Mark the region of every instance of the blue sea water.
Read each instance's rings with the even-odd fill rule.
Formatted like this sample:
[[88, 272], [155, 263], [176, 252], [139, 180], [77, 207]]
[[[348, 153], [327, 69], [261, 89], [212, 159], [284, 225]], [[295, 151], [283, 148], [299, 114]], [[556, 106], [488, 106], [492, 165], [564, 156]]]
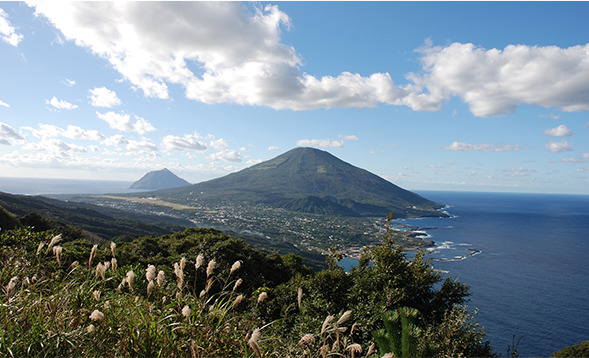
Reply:
[[496, 352], [506, 355], [508, 346], [519, 340], [518, 352], [524, 357], [548, 356], [559, 349], [589, 339], [589, 196], [530, 194], [418, 191], [420, 195], [437, 202], [448, 205], [447, 211], [455, 217], [401, 220], [403, 223], [425, 228], [428, 235], [438, 246], [427, 254], [433, 260], [435, 268], [449, 271], [452, 277], [458, 276], [459, 281], [467, 283], [471, 288], [469, 307], [480, 309], [476, 319], [488, 330], [487, 336]]

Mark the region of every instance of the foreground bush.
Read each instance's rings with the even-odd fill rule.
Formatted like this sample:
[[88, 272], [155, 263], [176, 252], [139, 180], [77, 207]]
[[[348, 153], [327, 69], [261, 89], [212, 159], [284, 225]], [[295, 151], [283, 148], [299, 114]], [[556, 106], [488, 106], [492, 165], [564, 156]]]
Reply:
[[[372, 333], [385, 328], [384, 313], [404, 307], [412, 308], [412, 326], [426, 350], [418, 351], [433, 356], [492, 355], [482, 331], [463, 306], [468, 293], [467, 287], [452, 280], [444, 280], [419, 253], [413, 261], [407, 261], [401, 250], [393, 249], [391, 240], [385, 236], [383, 246], [366, 253], [358, 267], [348, 274], [337, 266], [337, 252], [329, 257], [329, 269], [311, 275], [294, 257], [265, 256], [230, 237], [213, 239], [219, 232], [192, 230], [173, 236], [138, 240], [129, 244], [101, 246], [80, 242], [60, 243], [59, 236], [19, 229], [1, 233], [0, 306], [0, 356], [124, 356], [265, 357], [380, 357], [386, 354], [386, 337], [401, 337], [403, 332], [381, 333], [378, 347]], [[260, 273], [255, 267], [266, 267], [274, 272]], [[148, 261], [153, 256], [156, 262]]]

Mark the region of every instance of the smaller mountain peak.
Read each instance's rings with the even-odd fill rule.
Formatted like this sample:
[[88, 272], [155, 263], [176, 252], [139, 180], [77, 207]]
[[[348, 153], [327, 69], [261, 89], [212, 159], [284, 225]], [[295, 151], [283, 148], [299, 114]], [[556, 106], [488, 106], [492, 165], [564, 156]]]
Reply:
[[159, 190], [164, 189], [169, 189], [181, 187], [191, 185], [190, 183], [174, 174], [169, 170], [169, 169], [165, 168], [158, 171], [154, 171], [150, 172], [145, 175], [139, 180], [133, 183], [130, 187], [130, 189]]

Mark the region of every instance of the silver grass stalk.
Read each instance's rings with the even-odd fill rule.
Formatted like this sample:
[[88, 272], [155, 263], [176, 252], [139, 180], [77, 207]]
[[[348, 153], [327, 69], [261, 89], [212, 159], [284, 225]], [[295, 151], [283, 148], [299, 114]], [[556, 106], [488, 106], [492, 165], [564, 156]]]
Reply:
[[366, 356], [368, 357], [372, 355], [375, 351], [376, 347], [376, 344], [373, 342], [369, 348], [367, 353]]
[[235, 292], [238, 287], [242, 284], [243, 280], [241, 278], [237, 280], [234, 285], [232, 292]]
[[329, 315], [328, 315], [324, 321], [322, 325], [321, 331], [321, 335], [323, 335], [325, 332], [328, 326], [334, 318], [333, 316]]
[[209, 261], [206, 272], [208, 277], [212, 274], [214, 269], [216, 265], [216, 261], [214, 260], [210, 260], [212, 261]]
[[111, 262], [110, 261], [106, 261], [102, 264], [105, 266], [105, 271], [108, 271], [111, 265]]
[[261, 302], [265, 300], [268, 296], [266, 292], [261, 292], [258, 297], [257, 303], [259, 304]]
[[53, 252], [55, 256], [58, 263], [58, 266], [62, 266], [61, 265], [62, 247], [60, 246], [54, 246], [53, 248]]
[[42, 242], [40, 242], [37, 249], [36, 254], [37, 255], [39, 255], [44, 245], [44, 243]]
[[243, 298], [244, 298], [243, 294], [241, 294], [237, 296], [232, 305], [232, 309], [233, 309], [242, 302]]
[[91, 268], [93, 259], [94, 259], [97, 251], [98, 245], [96, 244], [92, 247], [88, 263], [89, 268]]
[[104, 314], [98, 310], [94, 310], [89, 317], [92, 321], [100, 321], [104, 319]]
[[259, 328], [256, 328], [253, 332], [249, 340], [248, 339], [248, 344], [255, 352], [258, 357], [262, 357], [261, 353], [260, 348], [257, 342], [261, 335], [260, 330]]
[[187, 305], [185, 305], [182, 310], [182, 315], [186, 318], [190, 316], [192, 312], [191, 308]]
[[297, 291], [297, 301], [299, 310], [301, 310], [302, 301], [303, 291], [301, 287], [299, 287]]
[[360, 344], [352, 344], [347, 347], [346, 347], [344, 351], [347, 351], [351, 353], [352, 358], [354, 358], [355, 354], [361, 354], [362, 352], [362, 348]]
[[232, 274], [236, 271], [240, 269], [241, 265], [241, 260], [240, 262], [239, 260], [235, 262], [232, 266], [230, 270], [230, 274]]
[[149, 282], [147, 286], [147, 297], [149, 298], [153, 289], [154, 285], [154, 281], [153, 280], [149, 281]]
[[52, 238], [46, 251], [46, 254], [50, 251], [55, 244], [61, 241], [62, 234], [58, 234], [60, 235], [57, 235]]
[[103, 280], [105, 277], [106, 267], [101, 263], [98, 263], [95, 270], [95, 275], [97, 279], [100, 276]]
[[381, 358], [393, 358], [394, 356], [394, 354], [392, 353], [387, 353]]
[[99, 301], [100, 300], [101, 292], [102, 291], [96, 290], [94, 291], [93, 292], [93, 296], [96, 301]]
[[209, 278], [211, 279], [208, 279], [205, 287], [205, 291], [208, 293], [212, 287], [214, 281], [213, 278]]
[[115, 273], [117, 268], [117, 259], [113, 257], [112, 259], [111, 257], [111, 266], [113, 273]]
[[199, 254], [196, 259], [195, 268], [197, 270], [203, 265], [204, 257], [202, 254]]
[[307, 333], [309, 334], [305, 334], [300, 340], [297, 345], [300, 346], [307, 345], [311, 345], [315, 343], [315, 337], [313, 334]]
[[179, 290], [182, 290], [184, 282], [184, 276], [183, 271], [178, 263], [174, 263], [174, 271], [177, 278], [177, 286]]
[[146, 278], [148, 282], [149, 282], [153, 281], [156, 277], [156, 267], [153, 265], [148, 265], [146, 272]]
[[117, 255], [115, 255], [116, 251], [116, 243], [111, 241], [110, 246], [111, 251], [113, 258]]
[[158, 273], [156, 280], [158, 287], [162, 287], [164, 285], [165, 279], [165, 274], [163, 270], [160, 270]]
[[185, 268], [186, 261], [185, 257], [182, 257], [181, 261], [180, 259], [180, 266], [181, 270], [184, 270]]
[[87, 328], [87, 330], [86, 328], [87, 333], [91, 333], [95, 332], [95, 326], [92, 324], [90, 324]]
[[135, 275], [133, 271], [131, 270], [129, 270], [126, 274], [126, 280], [128, 284], [130, 289], [132, 289], [132, 286]]
[[336, 323], [335, 326], [338, 327], [342, 324], [344, 323], [350, 318], [352, 310], [351, 312], [350, 310], [345, 312], [344, 312], [340, 318]]

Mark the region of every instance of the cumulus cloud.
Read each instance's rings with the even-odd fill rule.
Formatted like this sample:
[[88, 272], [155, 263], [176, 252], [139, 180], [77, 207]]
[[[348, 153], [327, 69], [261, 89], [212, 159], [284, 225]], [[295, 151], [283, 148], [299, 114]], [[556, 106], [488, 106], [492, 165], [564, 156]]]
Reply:
[[14, 141], [24, 141], [24, 138], [20, 135], [18, 134], [14, 128], [7, 124], [0, 122], [0, 143], [1, 145], [5, 145], [12, 146]]
[[147, 132], [152, 132], [156, 130], [149, 122], [142, 118], [137, 116], [134, 116], [136, 120], [135, 122], [132, 121], [129, 114], [118, 114], [114, 112], [109, 112], [102, 114], [96, 111], [96, 115], [101, 119], [107, 122], [111, 128], [126, 132], [135, 132], [142, 135]]
[[544, 146], [552, 153], [557, 153], [565, 151], [572, 151], [572, 149], [573, 143], [569, 143], [569, 142], [565, 140], [561, 140], [563, 141], [557, 142], [551, 141]]
[[39, 129], [35, 129], [31, 127], [26, 126], [21, 128], [23, 130], [28, 130], [37, 138], [45, 139], [46, 138], [52, 138], [61, 136], [70, 139], [75, 139], [90, 140], [101, 141], [106, 138], [103, 134], [96, 130], [85, 130], [78, 126], [68, 125], [67, 129], [60, 128], [54, 125], [46, 124], [38, 124]]
[[542, 134], [554, 137], [556, 137], [573, 136], [574, 135], [570, 129], [565, 125], [558, 125], [560, 126], [550, 129], [548, 129]]
[[241, 162], [242, 158], [241, 154], [237, 151], [233, 150], [229, 150], [225, 149], [216, 153], [210, 154], [207, 158], [207, 159], [214, 160], [222, 160], [230, 162]]
[[100, 87], [89, 90], [91, 94], [90, 98], [92, 106], [97, 107], [105, 107], [110, 108], [114, 106], [120, 105], [121, 101], [117, 96], [115, 92], [110, 90], [105, 87]]
[[276, 151], [280, 149], [276, 146], [271, 146], [267, 149], [270, 151]]
[[23, 146], [24, 149], [38, 151], [44, 151], [56, 153], [73, 152], [85, 153], [87, 150], [85, 147], [70, 143], [66, 143], [60, 140], [56, 139], [45, 139], [37, 143], [29, 143]]
[[421, 71], [407, 74], [408, 84], [396, 85], [386, 71], [365, 76], [345, 71], [336, 76], [317, 77], [303, 72], [303, 59], [294, 48], [281, 43], [282, 32], [292, 26], [290, 17], [275, 5], [243, 4], [235, 2], [76, 2], [56, 4], [42, 1], [30, 1], [37, 13], [46, 17], [66, 38], [104, 58], [136, 88], [141, 89], [146, 96], [169, 99], [168, 84], [183, 86], [187, 98], [206, 103], [235, 103], [244, 105], [267, 106], [276, 109], [307, 110], [338, 107], [358, 108], [373, 107], [379, 104], [404, 105], [418, 111], [437, 111], [443, 108], [442, 103], [452, 97], [459, 97], [468, 104], [472, 113], [480, 117], [503, 115], [515, 111], [520, 104], [559, 108], [564, 111], [589, 111], [589, 45], [571, 47], [510, 45], [502, 49], [485, 49], [469, 43], [455, 43], [445, 46], [433, 46], [430, 40], [419, 50]]
[[54, 107], [58, 109], [62, 109], [71, 110], [76, 108], [79, 106], [70, 103], [64, 100], [59, 101], [55, 96], [50, 100], [45, 100], [47, 104], [49, 104]]
[[118, 134], [113, 136], [109, 137], [102, 141], [102, 145], [103, 144], [107, 146], [113, 146], [126, 145], [130, 142], [122, 135]]
[[16, 32], [16, 30], [8, 19], [8, 14], [0, 7], [0, 38], [5, 42], [11, 45], [16, 47], [21, 40], [23, 39], [23, 35]]
[[158, 151], [158, 147], [154, 144], [150, 142], [145, 140], [141, 141], [132, 140], [128, 140], [128, 142], [126, 145], [127, 150], [132, 151], [140, 150], [151, 151]]
[[207, 149], [206, 145], [199, 141], [200, 137], [197, 133], [193, 135], [185, 135], [182, 137], [170, 135], [165, 136], [162, 141], [162, 145], [166, 150], [171, 151], [179, 151], [190, 150], [203, 151]]
[[472, 151], [495, 152], [500, 152], [519, 151], [521, 147], [517, 144], [513, 145], [509, 144], [505, 144], [499, 146], [495, 144], [469, 144], [462, 142], [458, 142], [456, 141], [448, 146], [440, 147], [445, 150], [464, 151]]
[[433, 46], [429, 40], [424, 47], [420, 49], [423, 74], [417, 75], [412, 73], [407, 76], [413, 83], [406, 88], [422, 94], [422, 98], [413, 104], [412, 108], [428, 107], [453, 96], [458, 96], [469, 105], [472, 113], [476, 116], [482, 117], [502, 115], [515, 111], [521, 103], [543, 107], [556, 107], [568, 112], [589, 110], [589, 45], [562, 48], [554, 46], [544, 46], [509, 45], [503, 49], [486, 49], [470, 44], [454, 43], [448, 46]]

